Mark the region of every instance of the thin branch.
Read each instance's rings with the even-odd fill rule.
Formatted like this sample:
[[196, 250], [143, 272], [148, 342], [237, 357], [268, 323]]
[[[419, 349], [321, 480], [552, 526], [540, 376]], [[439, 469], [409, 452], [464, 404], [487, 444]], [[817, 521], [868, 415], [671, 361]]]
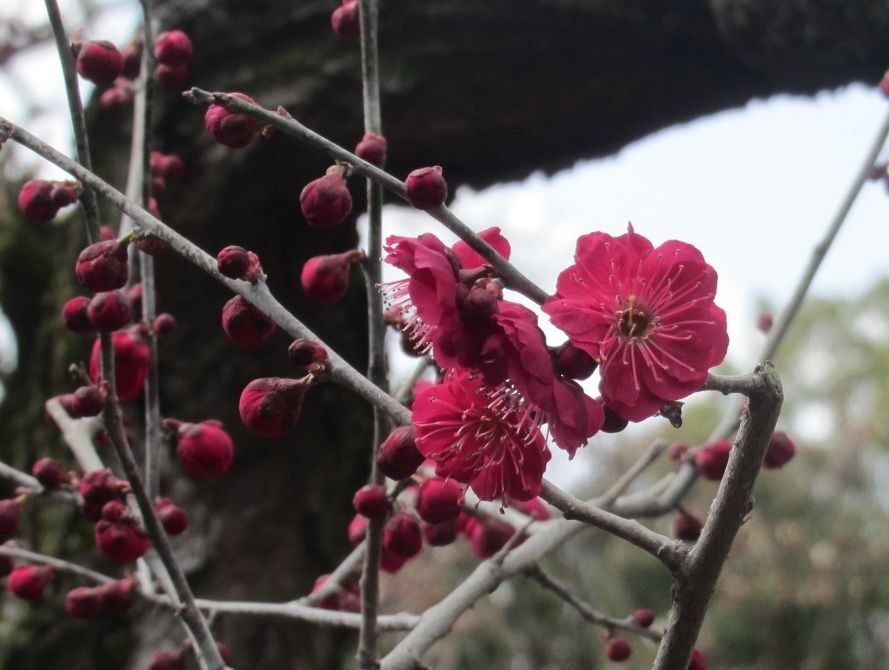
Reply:
[[725, 472], [699, 539], [690, 552], [674, 582], [673, 603], [670, 610], [663, 640], [652, 670], [673, 670], [687, 665], [718, 578], [736, 535], [752, 508], [752, 491], [781, 409], [783, 394], [780, 381], [771, 364], [767, 363], [758, 367], [754, 374], [756, 387], [750, 392], [747, 407], [742, 417], [741, 426]]
[[[197, 604], [202, 609], [217, 613], [232, 613], [289, 618], [316, 624], [357, 629], [361, 626], [362, 618], [361, 614], [319, 608], [296, 603], [281, 603], [240, 602], [197, 599]], [[396, 631], [410, 630], [420, 618], [416, 615], [405, 613], [379, 616], [376, 623], [379, 630]]]
[[597, 505], [601, 507], [608, 507], [622, 496], [633, 482], [649, 467], [656, 462], [668, 447], [668, 443], [664, 440], [656, 440], [647, 446], [639, 457], [615, 482], [605, 493], [597, 497]]
[[756, 389], [757, 381], [755, 374], [738, 375], [732, 376], [717, 375], [710, 373], [707, 377], [700, 391], [720, 391], [723, 395], [736, 394], [748, 395]]
[[[337, 160], [350, 164], [355, 172], [372, 180], [406, 200], [405, 184], [398, 179], [311, 130], [289, 116], [273, 112], [221, 92], [212, 93], [198, 88], [193, 88], [185, 94], [186, 98], [197, 104], [220, 104], [236, 112], [243, 113], [258, 119], [271, 126], [304, 142], [327, 152]], [[465, 242], [487, 260], [508, 287], [524, 295], [538, 304], [542, 304], [549, 295], [531, 281], [454, 215], [445, 205], [425, 211]]]
[[576, 519], [606, 531], [629, 542], [647, 552], [659, 560], [672, 572], [676, 572], [680, 567], [685, 557], [686, 552], [682, 543], [663, 536], [647, 528], [635, 520], [623, 518], [598, 507], [581, 501], [544, 479], [543, 488], [539, 496], [563, 512], [566, 519]]
[[527, 576], [533, 579], [540, 585], [556, 594], [579, 613], [586, 621], [604, 627], [609, 631], [620, 630], [638, 635], [654, 642], [659, 642], [663, 636], [657, 631], [637, 625], [631, 617], [620, 619], [608, 616], [597, 610], [574, 594], [569, 587], [548, 574], [538, 565], [526, 572]]
[[0, 556], [3, 556], [37, 565], [48, 565], [60, 571], [65, 572], [84, 578], [93, 583], [102, 584], [115, 580], [114, 578], [74, 563], [39, 553], [15, 547], [0, 544]]

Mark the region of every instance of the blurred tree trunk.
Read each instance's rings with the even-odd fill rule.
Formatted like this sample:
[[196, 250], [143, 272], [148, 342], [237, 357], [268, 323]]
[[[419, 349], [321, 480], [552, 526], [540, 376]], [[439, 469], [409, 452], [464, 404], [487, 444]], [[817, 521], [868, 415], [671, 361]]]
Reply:
[[[600, 0], [496, 0], [489, 2], [384, 0], [380, 11], [384, 130], [389, 140], [389, 169], [400, 177], [419, 165], [442, 164], [449, 183], [479, 186], [568, 167], [577, 159], [606, 155], [655, 130], [779, 92], [808, 94], [859, 79], [874, 83], [888, 64], [889, 10], [885, 2], [694, 0], [604, 2]], [[345, 528], [351, 513], [351, 493], [365, 480], [370, 454], [368, 408], [345, 390], [322, 386], [310, 394], [297, 432], [279, 440], [256, 440], [241, 427], [235, 405], [242, 386], [256, 376], [288, 376], [287, 338], [280, 334], [254, 352], [236, 349], [221, 333], [218, 315], [228, 293], [178, 258], [158, 259], [159, 310], [175, 314], [179, 331], [161, 346], [162, 412], [186, 420], [221, 418], [234, 434], [239, 452], [233, 473], [215, 482], [189, 482], [175, 462], [167, 463], [165, 489], [188, 509], [193, 525], [180, 546], [198, 594], [209, 597], [282, 601], [307, 593], [315, 577], [330, 570], [347, 551]], [[366, 357], [364, 298], [358, 274], [347, 300], [329, 308], [311, 304], [301, 296], [297, 275], [308, 256], [347, 249], [357, 243], [352, 223], [332, 231], [308, 231], [298, 208], [299, 191], [331, 162], [325, 155], [281, 135], [239, 151], [215, 145], [203, 128], [202, 112], [168, 91], [160, 94], [153, 147], [185, 158], [187, 177], [158, 198], [165, 221], [211, 253], [235, 243], [259, 253], [275, 295], [362, 370]], [[162, 26], [188, 31], [197, 47], [188, 83], [214, 90], [245, 91], [269, 108], [281, 105], [302, 122], [350, 148], [362, 135], [358, 49], [334, 38], [328, 24], [335, 2], [156, 0]], [[49, 450], [62, 453], [53, 431], [33, 429], [44, 397], [70, 389], [63, 372], [68, 360], [86, 357], [89, 345], [59, 331], [57, 309], [73, 294], [72, 259], [82, 240], [74, 221], [67, 236], [58, 229], [38, 243], [27, 227], [10, 222], [0, 237], [1, 302], [15, 326], [22, 355], [0, 412], [0, 430], [6, 457], [25, 467]], [[215, 627], [241, 666], [256, 669], [349, 666], [355, 639], [350, 633], [324, 631], [287, 622], [221, 616]], [[123, 187], [128, 128], [94, 112], [91, 124], [95, 159], [102, 175]], [[89, 657], [75, 663], [55, 637], [41, 646], [13, 647], [4, 668], [94, 667]], [[98, 629], [66, 621], [67, 642], [93, 651], [111, 643], [90, 635]], [[159, 646], [180, 640], [176, 626], [150, 626], [144, 635]], [[90, 544], [58, 537], [40, 540], [36, 546], [74, 550]], [[355, 213], [361, 212], [364, 186], [354, 179]], [[68, 535], [89, 538], [87, 525], [73, 523]], [[134, 406], [131, 421], [141, 423], [141, 407]], [[55, 618], [34, 625], [45, 632]]]

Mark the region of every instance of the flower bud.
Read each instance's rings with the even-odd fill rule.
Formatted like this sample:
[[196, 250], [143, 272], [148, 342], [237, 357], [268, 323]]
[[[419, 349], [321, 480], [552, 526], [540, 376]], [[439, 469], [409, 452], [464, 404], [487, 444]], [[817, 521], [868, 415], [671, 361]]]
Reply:
[[123, 579], [110, 581], [105, 583], [98, 588], [103, 610], [111, 614], [121, 613], [129, 609], [135, 601], [137, 588], [136, 581], [131, 578], [125, 578]]
[[88, 309], [91, 299], [85, 296], [77, 296], [68, 300], [62, 307], [61, 316], [63, 322], [66, 328], [75, 333], [84, 333], [96, 331], [88, 315]]
[[41, 458], [33, 464], [31, 471], [32, 475], [48, 490], [55, 490], [70, 483], [70, 475], [65, 469], [60, 462], [51, 458]]
[[80, 483], [80, 492], [83, 502], [82, 512], [91, 521], [98, 521], [102, 516], [105, 505], [112, 501], [123, 501], [126, 494], [129, 490], [129, 483], [114, 476], [108, 469], [100, 469], [85, 474]]
[[176, 329], [177, 324], [175, 318], [170, 313], [162, 313], [156, 316], [152, 324], [152, 330], [157, 337], [163, 337], [171, 335]]
[[384, 516], [388, 512], [389, 502], [385, 486], [368, 484], [357, 490], [353, 497], [353, 507], [358, 514], [368, 518], [375, 518]]
[[515, 502], [515, 507], [524, 514], [539, 521], [547, 521], [550, 517], [550, 510], [546, 503], [538, 497], [525, 501], [521, 501]]
[[425, 210], [431, 209], [443, 204], [447, 196], [447, 185], [442, 175], [442, 169], [439, 165], [417, 169], [411, 172], [405, 180], [406, 196], [411, 205], [418, 209]]
[[177, 433], [177, 454], [180, 461], [188, 473], [194, 477], [200, 478], [225, 474], [229, 470], [234, 458], [234, 444], [228, 433], [216, 422], [206, 421], [198, 424], [183, 423], [179, 425]]
[[167, 154], [157, 151], [152, 151], [149, 158], [151, 174], [169, 181], [177, 181], [182, 178], [184, 171], [184, 164], [182, 159], [176, 154]]
[[580, 380], [586, 379], [593, 374], [598, 364], [588, 353], [574, 346], [569, 340], [551, 351], [554, 365], [558, 373], [571, 379]]
[[771, 469], [782, 467], [795, 457], [796, 449], [795, 444], [786, 432], [782, 431], [775, 431], [771, 438], [764, 458], [763, 467]]
[[427, 543], [432, 546], [445, 546], [451, 544], [456, 540], [457, 532], [456, 520], [449, 520], [433, 524], [427, 523], [422, 524], [423, 535]]
[[53, 219], [60, 208], [76, 203], [80, 194], [80, 186], [78, 182], [67, 181], [30, 180], [23, 185], [18, 196], [18, 206], [24, 216], [30, 220], [38, 222], [45, 222]]
[[694, 542], [699, 538], [703, 525], [702, 521], [696, 516], [685, 511], [681, 511], [673, 520], [673, 533], [675, 537], [681, 540], [689, 542]]
[[382, 571], [391, 574], [397, 573], [408, 561], [410, 557], [404, 556], [388, 549], [384, 546], [381, 552], [380, 559], [380, 567]]
[[220, 273], [231, 279], [239, 279], [252, 282], [262, 277], [263, 272], [257, 255], [239, 246], [227, 246], [217, 254], [217, 267]]
[[344, 40], [354, 41], [360, 38], [360, 13], [358, 0], [344, 0], [343, 4], [334, 11], [331, 16], [331, 25], [334, 33]]
[[349, 283], [350, 265], [364, 257], [363, 252], [353, 250], [339, 254], [325, 255], [312, 257], [304, 264], [300, 277], [302, 286], [308, 297], [322, 304], [331, 304], [342, 299], [347, 291]]
[[616, 662], [621, 662], [627, 659], [631, 656], [632, 650], [630, 644], [626, 639], [619, 637], [611, 637], [606, 644], [606, 655], [609, 660]]
[[350, 193], [346, 185], [346, 181], [342, 174], [342, 168], [334, 167], [328, 174], [312, 181], [303, 188], [300, 195], [300, 206], [303, 214], [310, 225], [326, 228], [337, 226], [345, 220], [352, 208], [352, 201]]
[[91, 300], [87, 310], [88, 317], [92, 323], [98, 330], [108, 332], [117, 330], [128, 324], [132, 317], [131, 305], [126, 295], [120, 290], [109, 291], [97, 293]]
[[474, 524], [467, 525], [467, 530], [470, 534], [471, 547], [474, 553], [481, 558], [489, 558], [497, 553], [515, 533], [515, 529], [509, 525], [494, 519], [480, 521], [476, 519]]
[[187, 670], [187, 666], [180, 652], [176, 652], [168, 650], [161, 650], [153, 653], [150, 658], [148, 670]]
[[600, 430], [606, 433], [617, 433], [623, 431], [628, 425], [628, 420], [622, 417], [600, 398], [595, 399], [602, 405], [604, 417], [604, 422]]
[[422, 547], [422, 536], [419, 524], [411, 515], [403, 512], [397, 512], [390, 517], [384, 525], [382, 543], [383, 549], [407, 558], [411, 558], [417, 555]]
[[294, 429], [301, 413], [302, 399], [308, 384], [305, 380], [281, 378], [260, 378], [249, 383], [242, 392], [239, 402], [239, 411], [242, 422], [255, 433], [265, 437], [279, 437]]
[[376, 455], [376, 463], [382, 473], [389, 478], [396, 480], [404, 479], [412, 475], [425, 459], [423, 455], [418, 451], [416, 444], [416, 434], [413, 426], [402, 426], [393, 430], [379, 448]]
[[106, 395], [100, 388], [94, 385], [85, 385], [75, 390], [73, 394], [75, 411], [79, 417], [89, 417], [98, 416], [104, 410]]
[[122, 288], [128, 279], [128, 264], [127, 243], [120, 240], [109, 240], [95, 243], [87, 247], [79, 254], [75, 267], [75, 271], [80, 283], [93, 291], [98, 292], [109, 291]]
[[298, 367], [306, 371], [316, 375], [324, 370], [328, 361], [328, 353], [324, 346], [315, 341], [303, 338], [297, 338], [288, 346], [288, 355], [291, 361]]
[[156, 256], [167, 250], [167, 245], [165, 241], [153, 234], [149, 233], [139, 233], [135, 238], [135, 244], [139, 251], [151, 256]]
[[141, 283], [137, 283], [132, 285], [127, 293], [127, 296], [130, 302], [132, 310], [134, 314], [141, 315], [142, 311], [143, 293], [143, 288]]
[[424, 521], [433, 524], [456, 519], [460, 512], [464, 491], [464, 487], [455, 481], [437, 478], [430, 478], [423, 481], [418, 490], [415, 505], [418, 514]]
[[15, 499], [5, 499], [0, 501], [0, 543], [4, 542], [17, 534], [20, 526], [21, 516], [21, 503]]
[[356, 145], [354, 153], [360, 158], [378, 167], [382, 167], [385, 162], [387, 151], [387, 141], [383, 136], [373, 133], [365, 133], [361, 141]]
[[[121, 402], [128, 402], [136, 399], [142, 391], [147, 375], [150, 362], [150, 350], [147, 344], [138, 336], [130, 331], [119, 331], [112, 334], [112, 346], [114, 354], [115, 378], [116, 394]], [[89, 373], [92, 380], [98, 384], [100, 379], [101, 341], [97, 338], [93, 347], [89, 364]]]
[[175, 65], [170, 65], [162, 63], [158, 63], [155, 67], [153, 75], [155, 81], [159, 86], [167, 88], [172, 88], [180, 86], [184, 83], [187, 77], [187, 63], [183, 63]]
[[116, 522], [128, 519], [131, 519], [130, 513], [126, 504], [121, 500], [111, 500], [103, 505], [101, 514], [101, 518], [107, 521]]
[[728, 440], [719, 440], [700, 446], [695, 453], [695, 464], [698, 471], [704, 478], [715, 481], [719, 481], [724, 475], [728, 462], [732, 447], [732, 443]]
[[141, 67], [141, 61], [143, 46], [141, 39], [136, 39], [130, 44], [122, 49], [121, 52], [123, 59], [123, 68], [120, 76], [130, 80], [134, 80], [138, 77]]
[[693, 650], [687, 670], [706, 670], [707, 666], [706, 662], [706, 658], [702, 652], [696, 648]]
[[188, 521], [187, 516], [184, 511], [175, 504], [171, 499], [164, 497], [157, 497], [154, 502], [155, 508], [159, 518], [167, 534], [171, 536], [176, 536], [184, 532], [188, 526]]
[[681, 461], [689, 451], [689, 446], [684, 443], [678, 442], [670, 444], [667, 450], [667, 456], [670, 460], [677, 461]]
[[[242, 148], [252, 143], [260, 133], [263, 127], [262, 123], [244, 114], [231, 112], [220, 104], [214, 104], [209, 106], [205, 114], [204, 122], [207, 129], [218, 143], [234, 148]], [[255, 100], [242, 93], [234, 92], [231, 95], [251, 104], [258, 104]]]
[[364, 540], [368, 524], [367, 518], [357, 513], [353, 518], [348, 527], [347, 533], [350, 543], [354, 546], [356, 546]]
[[116, 115], [121, 114], [127, 110], [133, 102], [134, 96], [132, 89], [129, 85], [121, 85], [115, 82], [115, 85], [103, 91], [99, 99], [99, 105], [101, 109], [110, 114]]
[[14, 568], [7, 580], [7, 590], [22, 599], [29, 601], [37, 600], [43, 593], [48, 584], [53, 572], [51, 567], [27, 565]]
[[647, 628], [651, 626], [655, 618], [655, 614], [653, 610], [646, 608], [639, 608], [634, 611], [631, 616], [636, 625], [643, 628]]
[[123, 69], [123, 56], [114, 45], [107, 41], [95, 41], [84, 43], [79, 49], [76, 60], [76, 70], [84, 78], [100, 86], [110, 85], [121, 73]]
[[88, 587], [77, 587], [67, 593], [64, 605], [66, 612], [75, 618], [88, 619], [95, 618], [100, 612], [102, 608], [102, 599], [98, 588]]
[[[340, 610], [340, 593], [336, 590], [317, 602], [315, 606], [323, 609], [334, 610]], [[315, 593], [322, 589], [329, 578], [331, 574], [324, 574], [315, 579], [311, 593]]]
[[277, 329], [273, 321], [242, 297], [238, 295], [229, 300], [224, 306], [222, 312], [222, 327], [229, 339], [240, 346], [246, 348], [254, 348], [270, 338]]
[[105, 241], [112, 240], [116, 239], [116, 234], [112, 226], [108, 225], [101, 225], [99, 231], [99, 237], [100, 241]]
[[141, 557], [150, 548], [150, 541], [142, 529], [138, 527], [135, 521], [131, 519], [122, 519], [118, 521], [109, 521], [103, 518], [96, 523], [94, 537], [97, 545], [104, 554], [113, 560], [122, 563], [132, 562]]
[[757, 329], [766, 334], [770, 331], [772, 327], [774, 322], [774, 318], [771, 312], [761, 312], [757, 318], [757, 323], [756, 325]]
[[154, 46], [154, 52], [157, 62], [172, 66], [180, 65], [187, 62], [192, 57], [193, 47], [190, 38], [183, 32], [179, 30], [161, 32], [157, 37]]

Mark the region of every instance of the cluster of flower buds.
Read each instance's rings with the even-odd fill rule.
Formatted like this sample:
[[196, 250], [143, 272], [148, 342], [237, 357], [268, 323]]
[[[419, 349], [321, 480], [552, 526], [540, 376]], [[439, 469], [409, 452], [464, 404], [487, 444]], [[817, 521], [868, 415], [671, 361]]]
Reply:
[[[74, 392], [54, 397], [71, 418], [78, 418], [98, 416], [104, 409], [107, 392], [104, 386], [94, 385], [85, 385], [78, 388]], [[37, 463], [47, 461], [51, 463], [58, 463], [48, 459], [43, 459]], [[56, 476], [50, 473], [49, 477]]]
[[[337, 586], [339, 587], [317, 602], [317, 607], [324, 609], [353, 612], [360, 612], [360, 591], [358, 583], [354, 580], [350, 580]], [[313, 586], [312, 593], [316, 593], [326, 586], [331, 574], [326, 574], [318, 577], [315, 581]]]
[[70, 205], [76, 203], [80, 195], [81, 189], [79, 182], [68, 181], [30, 180], [23, 185], [18, 196], [18, 205], [21, 212], [27, 219], [37, 222], [44, 222], [52, 220], [60, 209]]
[[183, 466], [190, 475], [196, 478], [203, 478], [225, 474], [229, 470], [234, 459], [234, 443], [219, 421], [209, 420], [198, 423], [187, 423], [174, 419], [168, 418], [163, 420], [163, 426], [171, 435], [176, 445], [177, 455]]
[[[148, 372], [150, 364], [150, 349], [138, 329], [113, 332], [111, 339], [114, 359], [115, 385], [117, 396], [122, 402], [128, 402], [136, 399], [142, 391]], [[89, 363], [89, 374], [92, 380], [98, 385], [101, 380], [101, 342], [98, 337], [94, 342]]]
[[[717, 481], [721, 480], [725, 473], [733, 445], [729, 440], [720, 439], [692, 448], [682, 444], [671, 445], [670, 456], [675, 460], [693, 460], [698, 473], [706, 479]], [[771, 438], [767, 448], [763, 463], [763, 467], [767, 469], [775, 469], [783, 467], [796, 455], [796, 445], [785, 431], [775, 431]]]
[[74, 479], [73, 473], [67, 471], [60, 462], [52, 458], [45, 457], [40, 459], [33, 464], [31, 471], [32, 474], [44, 488], [51, 491], [68, 487], [73, 485]]
[[77, 587], [68, 592], [65, 599], [65, 610], [73, 617], [83, 619], [92, 619], [104, 614], [115, 615], [127, 611], [135, 601], [138, 589], [136, 581], [131, 576], [121, 579], [107, 582], [95, 587]]
[[94, 536], [96, 544], [103, 553], [114, 561], [125, 563], [134, 561], [143, 555], [150, 546], [150, 541], [138, 522], [131, 514], [127, 506], [125, 498], [130, 489], [128, 482], [119, 479], [105, 468], [86, 473], [80, 481], [81, 510], [85, 517], [95, 523]]
[[[171, 182], [177, 182], [181, 180], [185, 171], [184, 161], [179, 155], [171, 153], [167, 154], [159, 151], [150, 152], [151, 192], [153, 196], [160, 197], [167, 189]], [[156, 200], [152, 197], [153, 202], [152, 213], [158, 215]], [[140, 250], [149, 253], [156, 252], [151, 248], [144, 248], [140, 246]], [[163, 243], [157, 240], [154, 245], [162, 245]]]
[[156, 63], [154, 71], [154, 79], [158, 84], [168, 87], [177, 87], [182, 85], [187, 77], [188, 65], [193, 53], [193, 47], [190, 37], [180, 30], [161, 32], [155, 40], [154, 53]]

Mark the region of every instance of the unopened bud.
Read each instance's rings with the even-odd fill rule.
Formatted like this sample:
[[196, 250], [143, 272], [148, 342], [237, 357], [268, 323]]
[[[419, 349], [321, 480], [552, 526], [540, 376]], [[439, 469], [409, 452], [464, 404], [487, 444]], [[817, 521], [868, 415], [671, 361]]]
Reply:
[[132, 317], [131, 305], [124, 291], [114, 290], [110, 291], [97, 293], [90, 302], [87, 312], [89, 319], [97, 330], [108, 332], [117, 330], [128, 324]]
[[360, 13], [358, 0], [345, 0], [342, 5], [335, 10], [331, 16], [331, 25], [334, 33], [344, 40], [351, 41], [357, 40], [360, 36]]
[[229, 339], [240, 346], [246, 348], [254, 348], [271, 337], [277, 328], [272, 320], [242, 297], [238, 295], [227, 301], [222, 310], [222, 327]]
[[123, 56], [113, 44], [107, 41], [93, 41], [81, 45], [76, 58], [76, 70], [84, 78], [100, 86], [110, 85], [121, 74], [123, 67]]
[[303, 214], [310, 225], [326, 228], [337, 226], [345, 220], [352, 208], [352, 199], [341, 170], [336, 170], [307, 184], [303, 189], [300, 195], [300, 206]]
[[348, 289], [350, 269], [351, 265], [364, 257], [362, 252], [353, 250], [345, 253], [311, 257], [304, 265], [300, 277], [302, 288], [310, 298], [323, 304], [331, 304], [343, 298]]
[[128, 278], [128, 263], [127, 244], [129, 240], [110, 240], [95, 243], [87, 247], [79, 254], [75, 267], [76, 274], [80, 282], [89, 289], [96, 292], [110, 291], [121, 288], [125, 285]]
[[439, 165], [417, 169], [411, 172], [405, 180], [406, 196], [411, 205], [418, 209], [425, 210], [431, 209], [443, 204], [447, 196], [447, 185], [442, 175], [442, 169]]
[[382, 167], [385, 163], [387, 151], [387, 141], [383, 136], [373, 133], [365, 133], [361, 141], [356, 145], [354, 153], [360, 158], [378, 167]]
[[[233, 148], [240, 148], [245, 147], [253, 142], [261, 132], [263, 125], [262, 123], [244, 114], [231, 112], [220, 104], [214, 104], [209, 106], [205, 114], [205, 126], [217, 142]], [[257, 104], [255, 100], [242, 93], [234, 92], [231, 95], [251, 104]]]
[[71, 181], [30, 180], [23, 185], [18, 196], [18, 206], [25, 217], [36, 222], [44, 222], [52, 220], [56, 215], [59, 209], [77, 202], [81, 191], [79, 183]]
[[308, 381], [282, 378], [260, 378], [249, 383], [242, 392], [239, 402], [240, 416], [244, 424], [254, 432], [265, 437], [279, 437], [291, 431], [297, 424], [301, 411], [302, 398], [308, 385]]

